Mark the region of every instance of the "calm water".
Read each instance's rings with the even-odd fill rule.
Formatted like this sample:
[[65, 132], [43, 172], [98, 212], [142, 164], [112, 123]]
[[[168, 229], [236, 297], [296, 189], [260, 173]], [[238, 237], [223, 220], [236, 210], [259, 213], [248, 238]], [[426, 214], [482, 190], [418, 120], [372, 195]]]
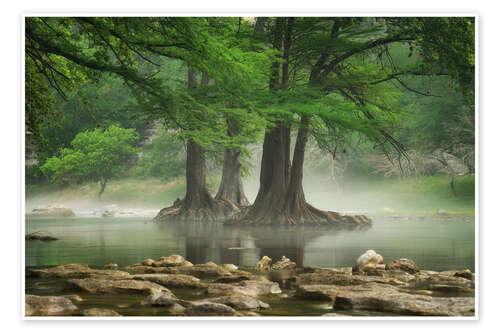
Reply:
[[251, 268], [264, 254], [276, 260], [284, 255], [297, 262], [299, 266], [321, 266], [326, 267], [351, 266], [359, 255], [370, 248], [383, 255], [385, 262], [402, 257], [411, 258], [423, 269], [442, 270], [468, 268], [474, 271], [474, 223], [458, 219], [440, 220], [402, 220], [390, 218], [375, 218], [371, 228], [364, 230], [345, 230], [304, 228], [284, 229], [263, 227], [245, 228], [215, 224], [157, 224], [150, 222], [152, 218], [53, 218], [49, 219], [26, 219], [26, 232], [43, 231], [60, 239], [52, 242], [26, 242], [26, 266], [45, 266], [72, 263], [84, 263], [94, 266], [102, 266], [109, 263], [116, 263], [122, 266], [132, 264], [147, 258], [156, 258], [176, 253], [182, 255], [195, 264], [210, 261], [217, 263], [232, 263], [242, 268]]

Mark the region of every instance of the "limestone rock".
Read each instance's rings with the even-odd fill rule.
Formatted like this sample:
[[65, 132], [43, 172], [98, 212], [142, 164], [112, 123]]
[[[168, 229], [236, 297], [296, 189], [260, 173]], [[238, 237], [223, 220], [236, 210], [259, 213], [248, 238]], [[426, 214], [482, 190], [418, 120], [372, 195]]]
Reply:
[[102, 278], [87, 278], [85, 279], [70, 279], [65, 282], [65, 289], [70, 290], [79, 290], [94, 294], [118, 294], [123, 293], [127, 294], [131, 293], [136, 294], [152, 294], [162, 292], [171, 293], [167, 288], [155, 283], [147, 281], [141, 281], [129, 279], [130, 280], [110, 280]]
[[282, 256], [282, 258], [277, 262], [271, 266], [271, 269], [276, 270], [283, 270], [287, 269], [288, 270], [295, 269], [296, 267], [296, 263], [284, 256]]
[[418, 266], [412, 260], [404, 258], [400, 258], [391, 262], [386, 265], [386, 270], [399, 270], [407, 272], [411, 274], [414, 274], [419, 272], [420, 270]]
[[78, 278], [101, 277], [105, 277], [109, 279], [130, 279], [131, 275], [127, 272], [116, 270], [110, 270], [106, 269], [102, 270], [89, 268], [89, 265], [79, 264], [67, 264], [49, 268], [39, 269], [30, 269], [28, 272], [29, 275], [33, 277], [48, 278]]
[[238, 267], [233, 264], [228, 263], [230, 264], [225, 264], [221, 265], [222, 267], [223, 268], [229, 271], [229, 272], [233, 272], [239, 269], [238, 268]]
[[202, 288], [206, 288], [206, 284], [201, 282], [200, 279], [193, 276], [181, 274], [139, 274], [137, 275], [133, 275], [133, 279], [136, 280], [148, 281], [153, 282], [166, 287], [177, 288], [195, 288], [197, 289]]
[[419, 316], [474, 316], [475, 304], [474, 298], [470, 297], [436, 297], [406, 293], [393, 286], [374, 283], [369, 285], [341, 287], [335, 299], [334, 305], [334, 309], [341, 310], [357, 310], [378, 311], [402, 315]]
[[115, 311], [110, 309], [100, 308], [89, 308], [91, 309], [86, 309], [82, 311], [82, 315], [85, 316], [100, 317], [117, 316], [121, 316], [120, 314]]
[[262, 259], [255, 264], [254, 269], [257, 271], [263, 271], [270, 270], [271, 268], [270, 263], [271, 265], [272, 259], [267, 256], [263, 256]]
[[210, 298], [202, 300], [190, 302], [194, 305], [197, 305], [205, 303], [218, 303], [226, 305], [238, 310], [264, 309], [269, 308], [269, 305], [255, 298], [250, 296], [240, 295], [232, 295], [228, 296], [223, 296]]
[[59, 206], [48, 206], [44, 208], [39, 208], [33, 209], [29, 214], [28, 212], [27, 216], [32, 217], [71, 217], [75, 216], [74, 212], [70, 209], [65, 207]]
[[302, 286], [298, 286], [296, 292], [295, 297], [300, 299], [311, 300], [330, 301], [334, 301], [336, 296], [338, 292], [338, 288], [334, 286], [330, 285], [304, 285]]
[[469, 269], [466, 269], [458, 271], [454, 274], [455, 277], [459, 277], [466, 278], [466, 279], [474, 281], [475, 277], [474, 273], [472, 273]]
[[383, 257], [379, 254], [378, 254], [373, 250], [368, 250], [357, 259], [356, 263], [353, 267], [352, 272], [355, 273], [363, 273], [368, 271], [375, 270], [377, 269], [379, 265], [383, 264]]
[[253, 297], [263, 296], [267, 296], [282, 293], [278, 283], [267, 281], [249, 280], [240, 282], [236, 285], [231, 284], [217, 283], [209, 284], [207, 289], [206, 294], [213, 296], [224, 296], [241, 295]]
[[105, 265], [104, 268], [109, 269], [114, 269], [118, 268], [118, 264], [114, 263], [112, 263]]
[[66, 316], [75, 314], [79, 309], [75, 306], [70, 298], [63, 296], [42, 296], [30, 295], [26, 294], [25, 297], [25, 316]]
[[194, 265], [190, 262], [186, 260], [181, 256], [177, 254], [175, 254], [165, 257], [161, 257], [156, 261], [152, 263], [152, 266], [159, 267], [165, 267], [184, 266], [192, 266]]
[[184, 311], [184, 315], [189, 316], [239, 316], [240, 314], [232, 308], [226, 305], [218, 303], [201, 303], [203, 304], [194, 305], [188, 308]]

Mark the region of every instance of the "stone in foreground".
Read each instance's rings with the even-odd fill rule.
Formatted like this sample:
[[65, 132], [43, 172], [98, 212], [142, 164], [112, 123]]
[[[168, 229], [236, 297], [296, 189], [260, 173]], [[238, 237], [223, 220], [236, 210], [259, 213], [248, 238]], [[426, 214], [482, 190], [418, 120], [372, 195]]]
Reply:
[[75, 314], [78, 310], [69, 297], [61, 296], [47, 296], [25, 295], [25, 316], [67, 316]]
[[86, 309], [82, 311], [82, 315], [84, 316], [101, 317], [114, 317], [121, 316], [120, 314], [115, 311], [110, 309], [100, 308], [89, 308], [91, 309]]
[[171, 293], [168, 289], [158, 284], [149, 281], [127, 280], [110, 280], [99, 278], [89, 278], [87, 279], [70, 279], [66, 281], [65, 288], [71, 290], [79, 290], [87, 292], [91, 294], [153, 294], [161, 292]]

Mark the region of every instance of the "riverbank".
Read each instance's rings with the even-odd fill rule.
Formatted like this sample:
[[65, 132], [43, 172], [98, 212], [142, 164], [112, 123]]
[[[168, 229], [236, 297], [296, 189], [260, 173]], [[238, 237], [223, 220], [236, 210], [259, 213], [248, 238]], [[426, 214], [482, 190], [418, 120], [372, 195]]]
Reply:
[[[389, 178], [358, 175], [338, 184], [312, 179], [308, 180], [306, 174], [304, 188], [308, 201], [318, 208], [343, 212], [363, 213], [373, 216], [397, 216], [401, 217], [432, 216], [474, 217], [475, 201], [474, 188], [475, 180], [473, 176], [456, 176], [455, 187], [459, 197], [453, 196], [449, 186], [449, 176], [442, 175], [402, 178]], [[26, 190], [26, 205], [27, 211], [49, 205], [61, 205], [75, 210], [81, 208], [85, 210], [113, 205], [125, 208], [136, 208], [159, 209], [169, 206], [178, 198], [182, 198], [185, 193], [185, 180], [182, 178], [166, 183], [158, 179], [139, 179], [128, 178], [109, 181], [101, 201], [97, 200], [98, 183], [90, 183], [68, 186], [44, 185], [27, 185]], [[254, 179], [245, 181], [245, 190], [249, 200], [253, 200], [258, 190], [258, 181]], [[218, 188], [215, 183], [212, 190]]]
[[114, 264], [94, 269], [78, 263], [47, 268], [27, 268], [26, 291], [26, 316], [237, 316], [321, 316], [330, 317], [353, 316], [475, 316], [475, 275], [468, 270], [450, 271], [421, 271], [415, 263], [407, 259], [400, 259], [361, 270], [350, 267], [325, 268], [309, 267], [299, 270], [286, 258], [275, 260], [273, 265], [264, 257], [255, 266], [253, 270], [242, 270], [232, 264], [216, 264], [212, 262], [194, 265], [177, 254], [155, 259], [145, 259], [140, 263], [120, 268]]

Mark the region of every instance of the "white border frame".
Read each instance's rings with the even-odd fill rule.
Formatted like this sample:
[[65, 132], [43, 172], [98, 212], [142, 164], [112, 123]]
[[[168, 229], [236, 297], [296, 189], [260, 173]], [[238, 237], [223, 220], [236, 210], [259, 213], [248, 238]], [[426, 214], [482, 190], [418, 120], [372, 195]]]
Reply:
[[[479, 176], [479, 80], [479, 14], [463, 12], [455, 13], [445, 12], [423, 13], [405, 12], [383, 13], [376, 12], [364, 13], [349, 12], [337, 13], [331, 12], [303, 11], [276, 12], [270, 11], [227, 11], [223, 12], [207, 10], [197, 14], [183, 11], [173, 11], [157, 13], [139, 11], [134, 13], [103, 11], [95, 12], [91, 11], [71, 12], [50, 12], [36, 11], [23, 13], [20, 17], [20, 29], [19, 33], [21, 62], [20, 67], [21, 86], [20, 105], [20, 132], [19, 149], [21, 153], [19, 162], [21, 169], [20, 178], [21, 190], [20, 206], [18, 211], [20, 223], [18, 238], [22, 239], [20, 252], [21, 288], [20, 300], [21, 310], [21, 319], [25, 321], [57, 321], [61, 320], [94, 321], [154, 320], [173, 321], [242, 321], [293, 320], [306, 321], [310, 320], [319, 321], [364, 321], [368, 320], [385, 321], [449, 321], [479, 321], [480, 276], [479, 257]], [[82, 316], [68, 317], [64, 316], [44, 317], [37, 317], [25, 316], [25, 173], [25, 44], [25, 18], [38, 16], [55, 17], [75, 16], [110, 17], [137, 17], [148, 16], [152, 17], [167, 16], [195, 17], [214, 16], [226, 17], [239, 16], [272, 16], [323, 17], [327, 16], [338, 17], [475, 17], [475, 23], [475, 214], [474, 218], [475, 228], [475, 315], [471, 317], [421, 317], [417, 316], [351, 317], [274, 316], [258, 317], [166, 317], [162, 316], [114, 317], [86, 317]]]

